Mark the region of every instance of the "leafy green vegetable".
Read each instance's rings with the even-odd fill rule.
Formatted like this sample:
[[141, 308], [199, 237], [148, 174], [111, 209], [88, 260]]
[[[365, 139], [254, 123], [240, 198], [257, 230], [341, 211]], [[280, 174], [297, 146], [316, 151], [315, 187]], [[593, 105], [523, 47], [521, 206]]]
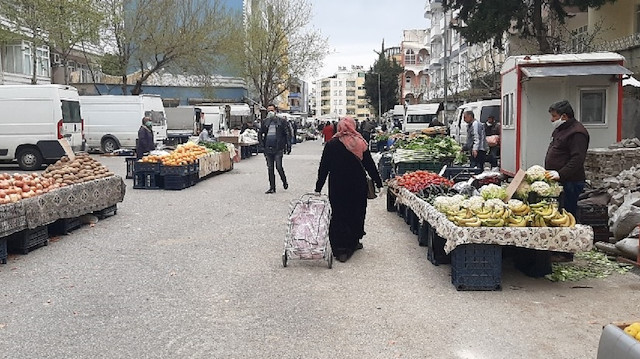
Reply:
[[226, 144], [221, 142], [207, 142], [209, 141], [202, 142], [202, 140], [199, 144], [207, 148], [216, 152], [227, 152], [229, 151]]
[[573, 262], [561, 263], [552, 263], [552, 273], [544, 277], [554, 282], [561, 281], [576, 281], [591, 278], [604, 278], [614, 273], [618, 273], [623, 274], [629, 271], [633, 267], [630, 265], [609, 260], [606, 254], [595, 250], [579, 253], [575, 254]]

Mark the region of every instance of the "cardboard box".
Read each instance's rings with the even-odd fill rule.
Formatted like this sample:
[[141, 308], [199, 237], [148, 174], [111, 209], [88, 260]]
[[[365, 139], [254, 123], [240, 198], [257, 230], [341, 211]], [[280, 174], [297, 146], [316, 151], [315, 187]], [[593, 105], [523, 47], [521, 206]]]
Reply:
[[221, 154], [221, 166], [220, 170], [223, 171], [227, 171], [232, 169], [232, 163], [231, 158], [227, 152]]

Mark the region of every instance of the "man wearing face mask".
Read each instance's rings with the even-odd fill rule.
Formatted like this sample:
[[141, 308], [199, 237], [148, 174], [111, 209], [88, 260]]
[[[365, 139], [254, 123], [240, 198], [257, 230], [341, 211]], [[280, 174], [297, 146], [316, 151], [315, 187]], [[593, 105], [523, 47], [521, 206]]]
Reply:
[[584, 188], [586, 179], [584, 165], [589, 142], [589, 133], [582, 124], [574, 118], [574, 112], [569, 102], [565, 100], [551, 105], [549, 109], [553, 130], [550, 143], [545, 157], [545, 168], [550, 171], [552, 178], [560, 182], [563, 187], [563, 197], [564, 209], [576, 216], [578, 197]]
[[268, 173], [270, 188], [264, 193], [271, 194], [276, 192], [275, 176], [274, 165], [277, 170], [282, 181], [285, 191], [288, 187], [288, 184], [282, 163], [284, 153], [290, 154], [291, 150], [291, 134], [287, 121], [277, 116], [276, 115], [276, 108], [274, 104], [267, 105], [267, 118], [264, 120], [259, 133], [259, 140], [265, 149], [263, 151], [265, 156], [268, 168]]
[[137, 159], [142, 158], [144, 154], [149, 152], [155, 149], [152, 127], [152, 122], [150, 117], [144, 117], [142, 120], [142, 124], [138, 132], [138, 139], [136, 145], [136, 155]]

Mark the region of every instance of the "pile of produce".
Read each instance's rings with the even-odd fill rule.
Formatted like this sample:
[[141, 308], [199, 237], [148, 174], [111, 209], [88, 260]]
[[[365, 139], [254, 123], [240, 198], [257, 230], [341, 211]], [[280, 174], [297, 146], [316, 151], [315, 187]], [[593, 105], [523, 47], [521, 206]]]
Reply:
[[394, 146], [396, 150], [394, 154], [394, 163], [407, 162], [441, 162], [445, 160], [450, 160], [459, 159], [461, 152], [461, 147], [453, 138], [446, 136], [436, 136], [418, 135], [400, 139], [395, 142]]
[[640, 322], [635, 322], [630, 325], [624, 328], [624, 332], [633, 337], [639, 341], [640, 341]]
[[206, 147], [190, 142], [184, 144], [178, 145], [176, 149], [167, 155], [152, 155], [144, 156], [141, 160], [142, 162], [157, 163], [159, 162], [166, 166], [180, 166], [194, 163], [200, 157], [208, 153], [209, 151]]
[[434, 207], [447, 216], [449, 220], [462, 227], [531, 227], [574, 227], [576, 223], [574, 216], [564, 210], [559, 210], [557, 204], [544, 201], [529, 205], [519, 200], [513, 199], [505, 203], [499, 190], [490, 188], [480, 192], [483, 196], [474, 196], [467, 198], [463, 195], [445, 196], [437, 196], [433, 202]]
[[552, 263], [552, 273], [545, 276], [548, 280], [556, 282], [561, 281], [576, 281], [584, 279], [604, 278], [614, 273], [624, 274], [632, 268], [632, 265], [625, 264], [610, 260], [606, 254], [593, 250], [592, 251], [576, 253], [572, 262], [562, 262]]
[[515, 195], [526, 202], [532, 193], [539, 197], [548, 198], [555, 198], [559, 197], [562, 191], [562, 186], [556, 181], [552, 179], [549, 171], [538, 165], [534, 165], [525, 171], [525, 178], [516, 191]]
[[111, 171], [99, 162], [92, 158], [87, 154], [78, 154], [72, 162], [67, 156], [64, 156], [54, 164], [49, 166], [43, 173], [42, 177], [49, 179], [62, 186], [71, 185], [86, 182], [115, 175]]
[[38, 175], [32, 174], [23, 175], [17, 173], [10, 175], [6, 173], [2, 173], [0, 176], [0, 205], [17, 202], [22, 199], [30, 198], [50, 191], [65, 185], [63, 184], [56, 183], [52, 179], [44, 178]]
[[395, 178], [394, 180], [398, 186], [403, 187], [412, 192], [417, 193], [432, 185], [451, 187], [455, 184], [452, 181], [432, 172], [421, 170], [413, 172], [409, 172]]
[[226, 144], [227, 143], [219, 142], [200, 142], [200, 145], [215, 152], [228, 152], [229, 150]]

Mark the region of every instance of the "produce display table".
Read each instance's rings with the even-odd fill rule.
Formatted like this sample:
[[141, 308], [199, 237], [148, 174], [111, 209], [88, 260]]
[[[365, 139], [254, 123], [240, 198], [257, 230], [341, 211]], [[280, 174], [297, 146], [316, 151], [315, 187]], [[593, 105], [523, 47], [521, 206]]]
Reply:
[[60, 188], [31, 198], [23, 199], [17, 202], [0, 206], [0, 238], [5, 237], [25, 229], [32, 229], [52, 223], [59, 219], [76, 217], [102, 210], [123, 201], [126, 189], [126, 185], [120, 176], [111, 176]]
[[203, 178], [213, 173], [230, 170], [232, 168], [231, 157], [229, 156], [229, 152], [211, 152], [204, 156], [198, 158], [199, 170], [198, 174], [199, 178]]
[[427, 221], [446, 242], [444, 248], [446, 253], [450, 253], [458, 246], [466, 244], [492, 244], [504, 246], [509, 245], [524, 248], [573, 253], [592, 250], [593, 242], [593, 230], [590, 226], [580, 225], [573, 227], [461, 227], [448, 220], [448, 218], [424, 200], [404, 188], [389, 188], [396, 196], [396, 202], [409, 207], [421, 221]]

